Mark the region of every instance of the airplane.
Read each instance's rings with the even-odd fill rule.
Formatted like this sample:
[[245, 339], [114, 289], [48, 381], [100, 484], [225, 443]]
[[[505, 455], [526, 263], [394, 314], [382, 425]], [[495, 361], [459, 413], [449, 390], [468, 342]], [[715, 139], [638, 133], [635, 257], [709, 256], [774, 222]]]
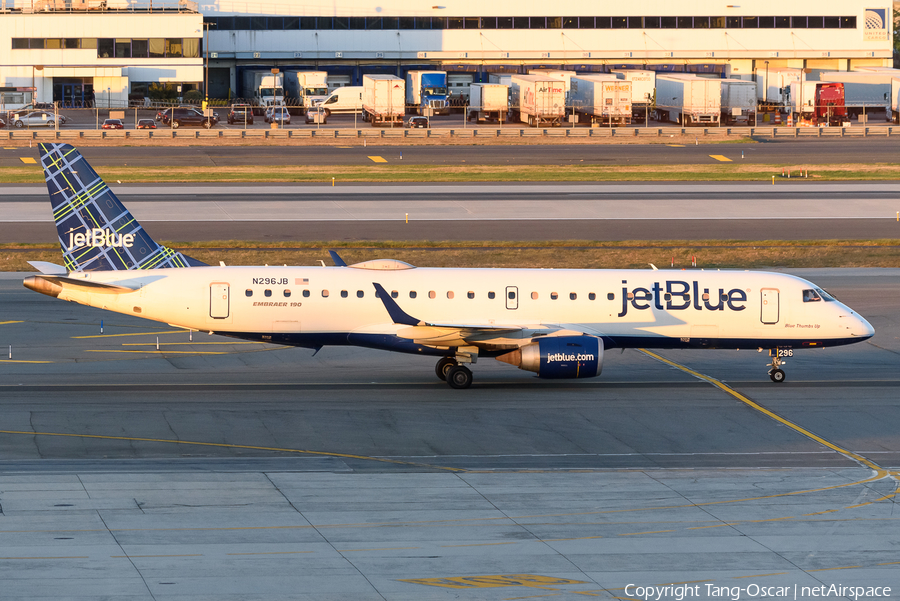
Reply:
[[394, 259], [379, 259], [348, 265], [332, 250], [333, 266], [211, 266], [154, 242], [78, 151], [69, 144], [40, 143], [40, 154], [65, 265], [32, 262], [40, 274], [23, 280], [26, 288], [57, 298], [183, 328], [247, 340], [319, 350], [329, 345], [348, 345], [437, 357], [436, 376], [455, 389], [467, 389], [474, 379], [469, 366], [488, 357], [547, 378], [591, 378], [601, 374], [604, 351], [631, 348], [676, 349], [769, 349], [769, 379], [777, 383], [785, 381], [784, 360], [799, 349], [831, 347], [861, 342], [875, 335], [870, 323], [820, 287], [802, 278], [779, 273], [727, 270], [422, 268]]

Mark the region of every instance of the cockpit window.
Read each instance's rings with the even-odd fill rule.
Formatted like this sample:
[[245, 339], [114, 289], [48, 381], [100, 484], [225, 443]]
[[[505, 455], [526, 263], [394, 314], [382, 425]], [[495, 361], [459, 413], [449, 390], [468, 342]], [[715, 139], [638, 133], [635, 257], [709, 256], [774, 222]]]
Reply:
[[820, 296], [816, 290], [812, 289], [803, 290], [803, 302], [818, 302], [822, 300], [821, 296]]
[[820, 295], [823, 300], [827, 302], [833, 302], [837, 301], [836, 297], [835, 297], [826, 291], [820, 288], [815, 288], [816, 292]]

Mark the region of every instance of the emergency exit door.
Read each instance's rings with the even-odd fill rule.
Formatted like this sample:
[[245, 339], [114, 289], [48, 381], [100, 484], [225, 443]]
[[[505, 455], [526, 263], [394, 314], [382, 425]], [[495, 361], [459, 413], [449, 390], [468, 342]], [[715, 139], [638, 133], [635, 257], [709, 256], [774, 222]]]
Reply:
[[210, 283], [210, 317], [217, 319], [224, 319], [228, 318], [230, 313], [229, 290], [229, 283]]
[[764, 324], [774, 324], [778, 323], [780, 310], [779, 305], [779, 289], [764, 288], [760, 290], [761, 298], [761, 322]]

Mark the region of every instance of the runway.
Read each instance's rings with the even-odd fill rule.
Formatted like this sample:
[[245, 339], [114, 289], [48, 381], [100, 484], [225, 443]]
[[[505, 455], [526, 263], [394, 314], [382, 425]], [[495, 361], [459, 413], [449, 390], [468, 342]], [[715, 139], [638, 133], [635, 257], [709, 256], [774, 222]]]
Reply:
[[[697, 598], [717, 598], [707, 586], [736, 588], [738, 599], [759, 598], [759, 588], [799, 590], [798, 599], [813, 599], [812, 587], [832, 585], [899, 588], [895, 506], [900, 458], [900, 380], [896, 368], [900, 345], [900, 270], [799, 270], [859, 311], [877, 329], [873, 340], [849, 347], [796, 353], [786, 366], [788, 381], [776, 386], [765, 376], [766, 355], [724, 350], [608, 353], [599, 379], [570, 382], [540, 381], [503, 363], [479, 361], [472, 390], [456, 392], [435, 379], [431, 360], [356, 349], [325, 348], [319, 354], [193, 334], [44, 297], [21, 287], [21, 273], [0, 276], [0, 339], [13, 358], [0, 361], [0, 549], [4, 600], [111, 596], [120, 599], [392, 599], [636, 598], [633, 587], [684, 582], [699, 587]], [[678, 365], [723, 382], [727, 391], [698, 378]]]
[[[480, 241], [543, 240], [769, 240], [873, 239], [898, 237], [896, 183], [813, 183], [782, 181], [772, 184], [520, 184], [350, 185], [338, 187], [315, 185], [211, 185], [151, 186], [115, 185], [111, 188], [156, 239], [189, 242], [230, 239], [279, 242], [290, 241], [476, 240]], [[53, 242], [57, 239], [44, 186], [5, 186], [0, 204], [0, 238], [21, 243]]]

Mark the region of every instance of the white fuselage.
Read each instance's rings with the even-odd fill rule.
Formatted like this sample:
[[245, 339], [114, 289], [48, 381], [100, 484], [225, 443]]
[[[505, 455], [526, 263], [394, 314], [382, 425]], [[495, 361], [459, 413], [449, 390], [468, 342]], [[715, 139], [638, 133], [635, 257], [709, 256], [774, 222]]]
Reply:
[[[553, 332], [576, 332], [603, 337], [607, 348], [633, 346], [676, 348], [698, 346], [745, 348], [785, 346], [827, 346], [846, 344], [872, 336], [873, 328], [845, 304], [831, 300], [804, 301], [804, 292], [818, 287], [798, 277], [778, 273], [737, 271], [481, 269], [420, 268], [385, 270], [344, 267], [210, 267], [174, 269], [72, 273], [70, 277], [134, 288], [134, 292], [93, 292], [86, 288], [65, 285], [58, 298], [192, 329], [304, 346], [343, 344], [383, 347], [378, 341], [385, 337], [422, 338], [404, 334], [410, 326], [394, 323], [372, 284], [380, 283], [404, 312], [427, 324], [491, 327], [508, 326]], [[489, 340], [510, 347], [528, 344], [532, 334]]]

